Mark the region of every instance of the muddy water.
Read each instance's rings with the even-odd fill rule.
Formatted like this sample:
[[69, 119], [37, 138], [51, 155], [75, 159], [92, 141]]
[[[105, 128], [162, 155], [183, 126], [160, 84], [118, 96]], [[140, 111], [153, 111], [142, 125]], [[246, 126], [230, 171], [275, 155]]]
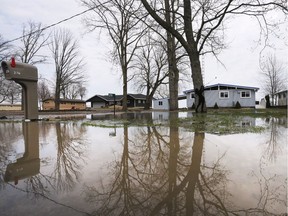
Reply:
[[[138, 215], [276, 215], [287, 214], [287, 122], [283, 119], [265, 119], [244, 117], [240, 127], [264, 126], [265, 130], [258, 133], [250, 133], [216, 134], [202, 130], [193, 131], [174, 124], [167, 124], [169, 117], [168, 113], [150, 113], [139, 115], [132, 115], [114, 120], [112, 115], [86, 116], [81, 120], [30, 122], [0, 122], [0, 215]], [[95, 126], [84, 124], [82, 122], [92, 122]], [[180, 113], [180, 118], [187, 114]]]

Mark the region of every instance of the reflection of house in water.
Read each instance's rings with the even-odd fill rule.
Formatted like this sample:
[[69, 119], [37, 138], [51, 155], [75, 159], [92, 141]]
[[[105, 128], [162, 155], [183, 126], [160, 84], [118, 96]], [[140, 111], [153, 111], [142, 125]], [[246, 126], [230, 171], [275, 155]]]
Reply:
[[[155, 120], [164, 121], [169, 120], [170, 112], [164, 111], [154, 111], [156, 112], [152, 112], [152, 116], [153, 120]], [[192, 112], [177, 112], [177, 114], [178, 118], [182, 118], [191, 117], [193, 116]]]
[[153, 120], [158, 120], [162, 121], [165, 120], [169, 120], [169, 112], [162, 111], [164, 112], [159, 111], [157, 112], [153, 112], [152, 115]]
[[114, 118], [114, 116], [113, 113], [106, 114], [92, 115], [91, 114], [91, 119], [94, 120], [111, 120], [115, 119], [122, 120], [124, 119], [129, 120], [152, 120], [152, 113], [150, 112], [130, 112], [128, 113], [117, 113]]
[[256, 122], [255, 118], [250, 117], [246, 116], [244, 117], [242, 117], [237, 124], [237, 126], [244, 127], [251, 127], [256, 126]]
[[24, 122], [23, 125], [23, 130], [25, 145], [25, 151], [23, 157], [18, 159], [15, 163], [12, 163], [8, 164], [5, 174], [4, 179], [6, 182], [13, 181], [17, 184], [18, 180], [27, 178], [38, 174], [40, 170], [39, 147], [39, 135], [38, 122]]

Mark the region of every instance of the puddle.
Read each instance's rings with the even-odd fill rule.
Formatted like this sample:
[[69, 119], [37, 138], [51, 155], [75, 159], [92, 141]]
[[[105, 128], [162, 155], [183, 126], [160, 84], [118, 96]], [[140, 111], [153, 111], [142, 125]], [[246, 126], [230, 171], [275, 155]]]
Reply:
[[[177, 116], [172, 119], [168, 112], [118, 115], [114, 118], [112, 114], [91, 116], [75, 119], [35, 122], [0, 122], [0, 206], [1, 216], [21, 215], [163, 215], [284, 215], [287, 211], [287, 119], [242, 117], [235, 125], [238, 129], [232, 133], [213, 133], [201, 119], [203, 128], [186, 126], [190, 118], [189, 113], [171, 114]], [[238, 128], [259, 127], [265, 128], [259, 132]], [[171, 124], [176, 119], [177, 123]]]

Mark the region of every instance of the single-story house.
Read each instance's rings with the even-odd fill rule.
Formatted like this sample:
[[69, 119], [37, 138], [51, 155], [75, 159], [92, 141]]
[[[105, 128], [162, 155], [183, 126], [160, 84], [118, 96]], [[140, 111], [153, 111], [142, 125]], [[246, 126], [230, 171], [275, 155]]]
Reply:
[[[85, 110], [86, 108], [86, 102], [82, 100], [76, 99], [60, 99], [60, 105], [59, 109], [62, 110]], [[55, 108], [55, 99], [53, 98], [49, 98], [42, 101], [42, 109], [45, 110], [54, 110]]]
[[[112, 95], [96, 95], [85, 101], [87, 102], [91, 102], [91, 108], [101, 108], [108, 107], [112, 105], [114, 105], [114, 96]], [[127, 106], [130, 107], [144, 107], [144, 106], [146, 102], [146, 96], [142, 94], [127, 94]], [[115, 95], [115, 105], [117, 105], [121, 106], [122, 104], [123, 99], [123, 95]]]
[[20, 111], [22, 106], [21, 104], [0, 104], [0, 110], [10, 111], [14, 110], [12, 111]]
[[[169, 110], [169, 98], [167, 97], [163, 98], [157, 99], [153, 99], [152, 104], [153, 109], [160, 110]], [[186, 95], [178, 95], [178, 101], [180, 100], [184, 100], [186, 99]]]
[[[209, 107], [214, 107], [216, 103], [219, 108], [230, 108], [235, 107], [236, 103], [239, 102], [242, 108], [243, 107], [251, 107], [255, 108], [255, 93], [260, 89], [256, 87], [244, 86], [227, 84], [223, 84], [217, 83], [219, 84], [209, 85], [204, 87], [204, 93], [206, 105], [209, 109]], [[186, 98], [187, 108], [191, 108], [195, 102], [195, 93], [194, 89], [183, 91], [186, 96]]]
[[276, 106], [287, 106], [287, 99], [288, 101], [287, 96], [288, 90], [285, 90], [278, 92], [274, 95], [276, 95]]
[[162, 98], [158, 99], [154, 99], [152, 102], [152, 105], [153, 109], [162, 110], [169, 110], [169, 98]]

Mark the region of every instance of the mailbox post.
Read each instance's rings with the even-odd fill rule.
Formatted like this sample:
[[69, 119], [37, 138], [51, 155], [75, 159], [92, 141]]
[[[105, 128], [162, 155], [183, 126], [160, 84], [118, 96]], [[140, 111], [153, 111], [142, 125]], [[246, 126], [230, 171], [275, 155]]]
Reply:
[[38, 119], [37, 87], [38, 77], [38, 72], [36, 67], [32, 65], [24, 63], [20, 63], [18, 62], [16, 63], [14, 58], [12, 58], [11, 61], [2, 61], [1, 65], [4, 75], [7, 80], [12, 80], [21, 85], [24, 91], [23, 92], [24, 109], [25, 119], [35, 120]]

